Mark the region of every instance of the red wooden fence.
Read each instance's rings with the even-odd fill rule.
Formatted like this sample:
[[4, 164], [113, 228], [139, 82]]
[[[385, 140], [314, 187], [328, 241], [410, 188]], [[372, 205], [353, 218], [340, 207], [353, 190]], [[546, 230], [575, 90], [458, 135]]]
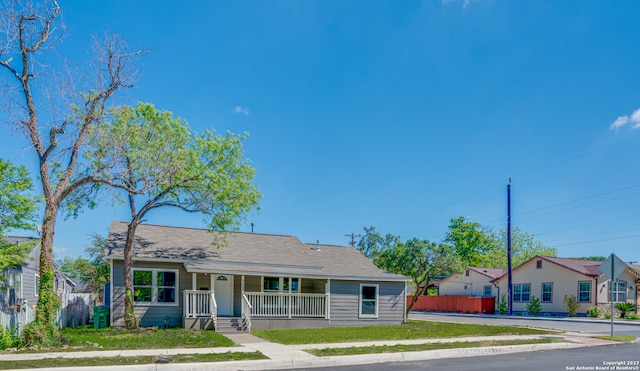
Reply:
[[[495, 311], [495, 297], [473, 297], [458, 295], [452, 295], [450, 296], [423, 296], [419, 297], [412, 310], [437, 311], [480, 313], [493, 314]], [[407, 307], [413, 301], [413, 296], [407, 296]]]

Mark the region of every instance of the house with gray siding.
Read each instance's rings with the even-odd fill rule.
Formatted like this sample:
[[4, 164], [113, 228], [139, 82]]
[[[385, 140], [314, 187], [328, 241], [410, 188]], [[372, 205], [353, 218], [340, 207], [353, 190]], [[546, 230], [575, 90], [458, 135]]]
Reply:
[[[143, 224], [137, 227], [133, 252], [133, 292], [135, 312], [141, 326], [183, 326], [187, 328], [212, 329], [223, 332], [259, 328], [279, 328], [387, 324], [399, 324], [405, 321], [405, 296], [407, 277], [380, 270], [358, 251], [352, 247], [302, 243], [296, 236], [230, 232], [214, 233], [203, 229], [185, 228]], [[128, 222], [112, 222], [108, 238], [106, 256], [111, 261], [110, 324], [117, 327], [124, 326], [124, 278], [123, 255]]]
[[25, 245], [29, 252], [25, 257], [23, 263], [6, 269], [0, 273], [0, 310], [6, 313], [10, 313], [28, 308], [34, 310], [37, 303], [38, 296], [39, 272], [39, 261], [40, 247], [37, 238], [16, 236], [1, 237], [10, 244]]

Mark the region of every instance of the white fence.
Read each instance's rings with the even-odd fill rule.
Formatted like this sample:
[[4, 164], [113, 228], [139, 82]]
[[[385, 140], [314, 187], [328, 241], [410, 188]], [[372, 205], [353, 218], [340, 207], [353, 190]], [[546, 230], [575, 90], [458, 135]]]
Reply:
[[247, 292], [245, 293], [252, 308], [251, 313], [252, 317], [274, 317], [297, 318], [326, 318], [327, 295], [323, 294], [267, 293], [251, 293]]
[[15, 329], [18, 336], [21, 334], [26, 324], [32, 322], [35, 318], [35, 311], [28, 307], [26, 307], [22, 310], [9, 312], [0, 311], [0, 328]]
[[57, 320], [59, 328], [71, 327], [75, 327], [83, 325], [88, 325], [93, 319], [93, 312], [95, 295], [88, 293], [63, 293], [61, 296], [61, 305], [58, 311], [58, 316]]
[[[94, 295], [87, 293], [63, 293], [61, 296], [61, 307], [58, 309], [56, 321], [59, 328], [72, 327], [89, 324], [93, 320]], [[18, 335], [20, 335], [25, 326], [35, 319], [35, 310], [28, 306], [22, 306], [21, 308], [11, 310], [7, 312], [0, 310], [0, 327], [16, 330]]]

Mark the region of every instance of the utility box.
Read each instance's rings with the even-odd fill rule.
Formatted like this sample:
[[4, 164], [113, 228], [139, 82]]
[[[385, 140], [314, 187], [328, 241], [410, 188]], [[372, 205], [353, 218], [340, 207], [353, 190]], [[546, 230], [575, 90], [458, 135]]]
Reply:
[[94, 307], [94, 318], [93, 320], [94, 324], [94, 328], [97, 329], [109, 327], [109, 306], [103, 306], [98, 306]]

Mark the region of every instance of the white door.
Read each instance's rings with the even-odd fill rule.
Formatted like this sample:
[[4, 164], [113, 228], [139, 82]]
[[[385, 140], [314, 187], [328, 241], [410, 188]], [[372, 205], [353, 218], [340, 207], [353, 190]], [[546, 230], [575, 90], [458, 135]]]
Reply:
[[217, 305], [217, 311], [219, 316], [232, 316], [233, 312], [232, 306], [233, 302], [232, 291], [233, 283], [233, 275], [215, 275], [215, 297]]

